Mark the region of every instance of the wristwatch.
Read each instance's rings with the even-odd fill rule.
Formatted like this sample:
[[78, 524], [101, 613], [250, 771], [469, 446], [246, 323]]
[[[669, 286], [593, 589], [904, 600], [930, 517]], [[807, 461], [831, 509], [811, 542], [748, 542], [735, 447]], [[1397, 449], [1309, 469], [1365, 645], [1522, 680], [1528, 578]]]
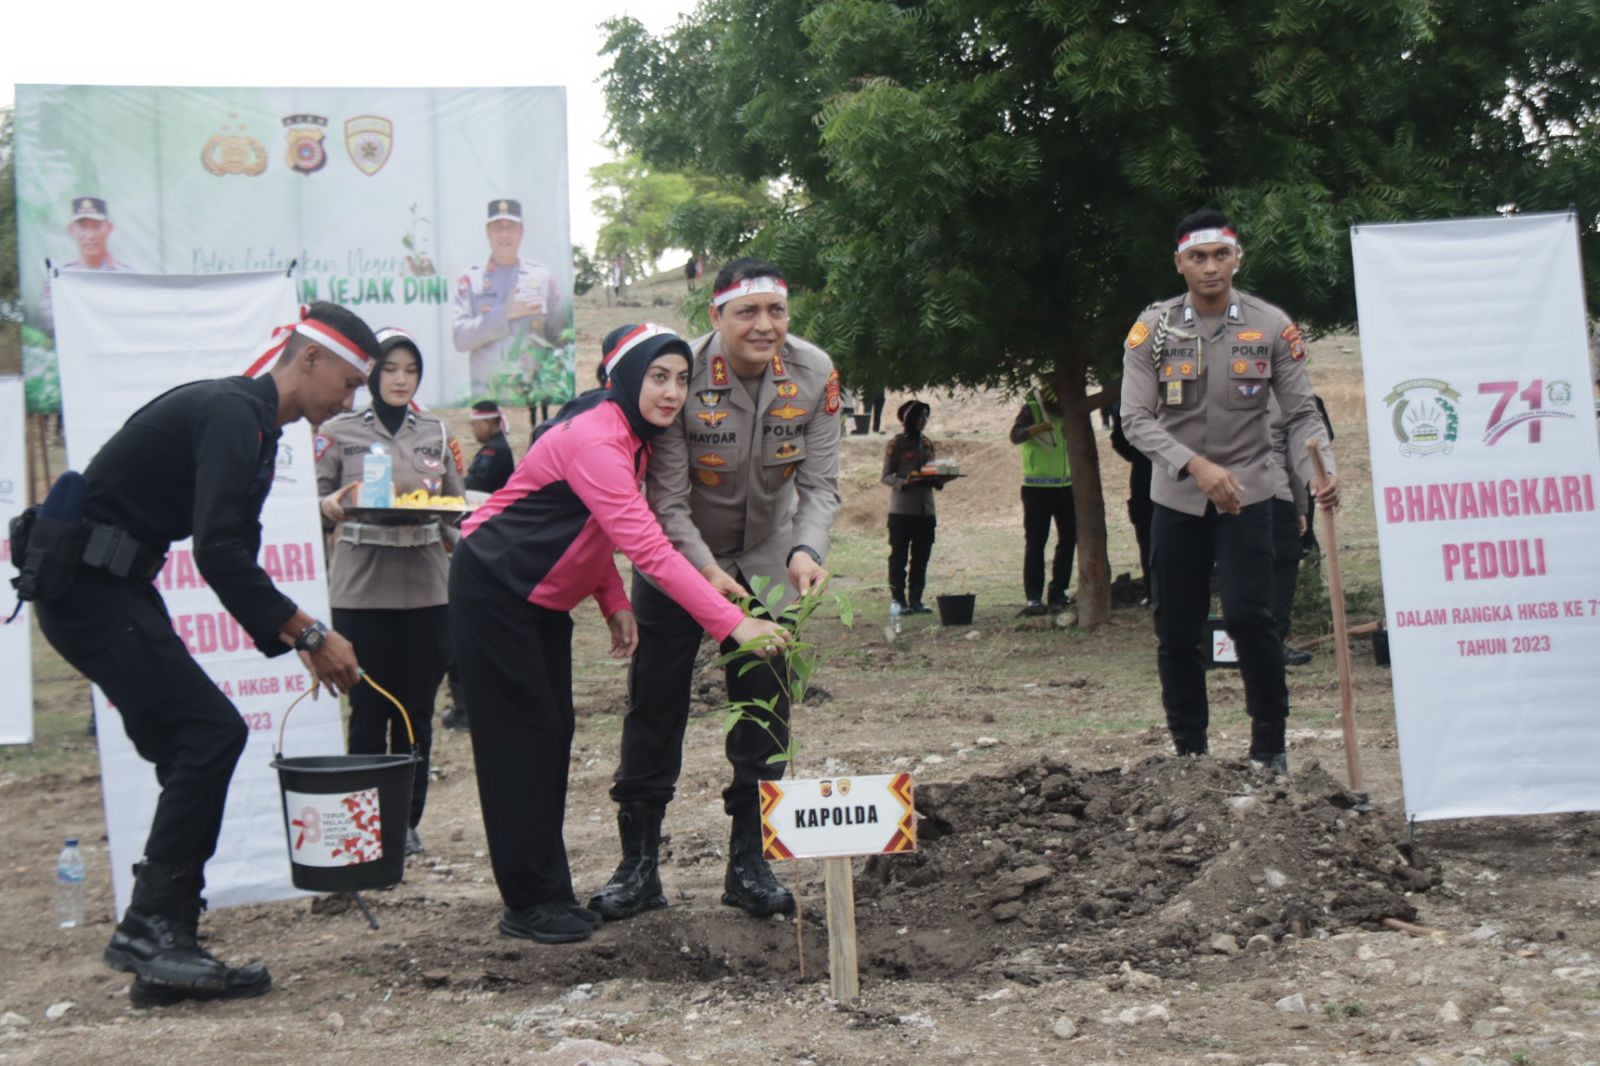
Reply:
[[328, 631], [326, 627], [322, 622], [314, 620], [302, 629], [295, 639], [293, 646], [295, 650], [314, 654], [321, 650], [325, 642]]

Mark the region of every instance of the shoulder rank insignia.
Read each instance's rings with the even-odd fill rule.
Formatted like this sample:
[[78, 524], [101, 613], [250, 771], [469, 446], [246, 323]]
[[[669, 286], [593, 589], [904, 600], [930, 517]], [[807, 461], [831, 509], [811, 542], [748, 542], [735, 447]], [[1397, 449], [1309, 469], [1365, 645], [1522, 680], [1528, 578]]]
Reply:
[[798, 395], [798, 385], [788, 380], [777, 385], [776, 391], [778, 396], [785, 398], [792, 398]]
[[729, 412], [725, 411], [697, 411], [694, 416], [710, 427], [714, 427], [718, 425], [729, 416]]
[[771, 365], [772, 376], [776, 379], [781, 379], [787, 377], [787, 371], [781, 351], [774, 355]]
[[785, 421], [790, 421], [807, 413], [808, 409], [796, 407], [786, 401], [781, 407], [769, 409], [767, 414]]
[[730, 377], [725, 357], [720, 354], [712, 356], [710, 372], [711, 381], [714, 386], [725, 387], [730, 384]]

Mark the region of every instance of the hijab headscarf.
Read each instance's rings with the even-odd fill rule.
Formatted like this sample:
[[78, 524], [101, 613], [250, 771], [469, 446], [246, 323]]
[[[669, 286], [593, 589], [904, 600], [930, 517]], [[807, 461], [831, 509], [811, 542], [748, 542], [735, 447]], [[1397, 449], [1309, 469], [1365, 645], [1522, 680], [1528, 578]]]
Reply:
[[396, 434], [404, 421], [408, 407], [390, 404], [381, 396], [380, 381], [384, 363], [388, 354], [396, 348], [404, 347], [412, 353], [417, 362], [417, 380], [419, 388], [423, 370], [423, 360], [419, 345], [408, 333], [396, 328], [388, 327], [378, 330], [379, 355], [368, 380], [372, 408], [378, 419], [392, 435]]
[[919, 440], [932, 408], [927, 404], [916, 400], [908, 400], [897, 409], [897, 416], [906, 430], [902, 436], [909, 441]]
[[665, 427], [653, 425], [641, 414], [639, 400], [644, 380], [652, 363], [663, 354], [674, 352], [682, 355], [692, 368], [693, 354], [688, 342], [666, 327], [645, 323], [620, 326], [607, 335], [602, 344], [602, 370], [606, 377], [606, 386], [587, 392], [565, 405], [554, 420], [546, 424], [552, 426], [608, 401], [620, 407], [634, 434], [643, 442], [648, 442], [665, 431]]

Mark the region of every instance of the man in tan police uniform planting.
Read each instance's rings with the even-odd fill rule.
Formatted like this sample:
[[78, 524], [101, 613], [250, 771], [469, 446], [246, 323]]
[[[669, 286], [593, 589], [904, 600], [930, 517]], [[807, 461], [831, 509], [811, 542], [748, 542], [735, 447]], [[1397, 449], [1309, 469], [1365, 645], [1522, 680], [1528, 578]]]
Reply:
[[1243, 253], [1233, 227], [1219, 211], [1198, 211], [1186, 217], [1177, 228], [1174, 262], [1187, 284], [1185, 294], [1150, 305], [1131, 328], [1125, 343], [1121, 412], [1126, 439], [1152, 460], [1151, 578], [1163, 703], [1177, 753], [1188, 756], [1207, 753], [1208, 708], [1203, 647], [1213, 564], [1218, 574], [1224, 623], [1236, 646], [1252, 729], [1249, 758], [1286, 773], [1285, 732], [1288, 703], [1282, 646], [1271, 614], [1272, 500], [1276, 483], [1268, 417], [1268, 396], [1273, 393], [1282, 409], [1291, 458], [1321, 507], [1338, 505], [1337, 479], [1317, 480], [1304, 444], [1317, 438], [1332, 469], [1304, 365], [1306, 349], [1296, 324], [1280, 309], [1232, 287]]
[[[654, 443], [646, 489], [652, 507], [673, 544], [726, 596], [739, 596], [760, 576], [784, 587], [767, 591], [766, 600], [775, 613], [786, 597], [809, 592], [827, 580], [823, 564], [840, 499], [837, 486], [840, 394], [839, 377], [825, 351], [788, 333], [787, 286], [777, 266], [745, 257], [725, 266], [715, 280], [710, 316], [714, 332], [693, 342], [695, 355], [686, 406], [675, 425]], [[693, 670], [702, 631], [689, 615], [637, 573], [630, 591], [640, 637], [629, 671], [629, 704], [611, 797], [618, 802], [622, 863], [588, 906], [612, 921], [666, 905], [658, 871], [661, 823], [681, 768]], [[794, 911], [793, 896], [775, 878], [763, 857], [757, 782], [782, 776], [784, 765], [767, 763], [788, 741], [789, 708], [770, 671], [760, 667], [742, 675], [743, 657], [725, 668], [729, 700], [778, 697], [769, 726], [776, 738], [747, 720], [733, 727], [725, 744], [734, 775], [722, 796], [732, 824], [723, 902], [758, 917]]]

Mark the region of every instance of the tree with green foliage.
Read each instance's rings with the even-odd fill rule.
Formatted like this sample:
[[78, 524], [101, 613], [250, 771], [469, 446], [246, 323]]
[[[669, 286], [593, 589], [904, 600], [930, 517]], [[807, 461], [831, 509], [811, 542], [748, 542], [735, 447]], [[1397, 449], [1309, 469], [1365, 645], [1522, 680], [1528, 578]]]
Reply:
[[688, 171], [654, 168], [633, 155], [594, 167], [589, 173], [596, 196], [592, 203], [602, 222], [596, 241], [596, 258], [606, 264], [621, 254], [632, 278], [652, 269], [668, 248], [720, 255], [736, 250], [776, 214], [776, 203], [759, 182], [731, 182]]
[[615, 140], [652, 166], [692, 169], [738, 181], [784, 181], [790, 199], [747, 247], [780, 263], [792, 279], [794, 330], [830, 349], [848, 375], [870, 367], [888, 385], [1024, 386], [1050, 380], [1065, 409], [1078, 512], [1081, 624], [1094, 627], [1110, 614], [1104, 507], [1090, 417], [1093, 385], [1113, 389], [1121, 369], [1121, 339], [1143, 305], [1182, 288], [1171, 263], [1173, 223], [1192, 208], [1215, 205], [1237, 220], [1250, 257], [1240, 285], [1288, 308], [1316, 330], [1354, 321], [1348, 224], [1590, 204], [1582, 218], [1586, 243], [1593, 244], [1600, 147], [1594, 135], [1600, 55], [1600, 0], [1151, 0], [705, 0], [660, 38], [629, 18], [608, 22], [606, 93]]

